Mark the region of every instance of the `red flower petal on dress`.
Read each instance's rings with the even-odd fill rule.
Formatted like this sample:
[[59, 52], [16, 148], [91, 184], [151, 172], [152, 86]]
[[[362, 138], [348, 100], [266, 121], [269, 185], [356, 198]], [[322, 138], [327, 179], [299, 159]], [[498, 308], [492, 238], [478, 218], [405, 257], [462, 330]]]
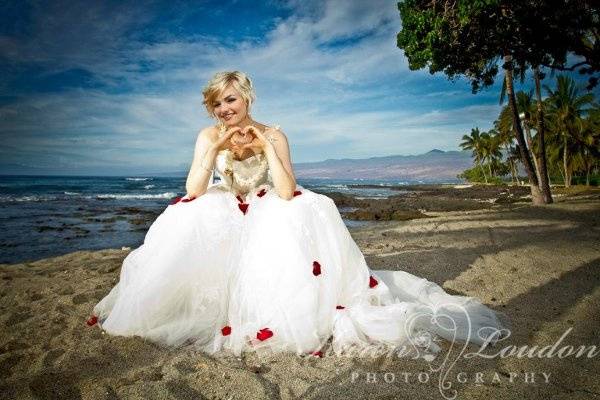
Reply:
[[259, 330], [256, 337], [257, 337], [258, 340], [263, 341], [268, 339], [273, 336], [273, 332], [268, 328], [264, 328], [260, 330]]
[[372, 288], [376, 287], [378, 285], [378, 281], [372, 276], [370, 276], [369, 281], [369, 287]]
[[97, 316], [93, 315], [86, 321], [86, 323], [88, 326], [92, 326], [96, 324], [98, 320]]
[[294, 197], [302, 194], [302, 192], [300, 191], [294, 191], [293, 196]]
[[265, 195], [266, 194], [266, 190], [264, 188], [260, 190], [257, 194], [258, 197], [261, 197]]
[[239, 203], [238, 206], [241, 211], [245, 214], [246, 214], [249, 204], [245, 203]]
[[336, 308], [336, 309], [341, 310], [341, 309], [345, 309], [345, 307], [341, 305], [337, 305]]
[[238, 194], [237, 196], [236, 194], [236, 199], [237, 199], [239, 203], [244, 203], [244, 202], [241, 196]]
[[320, 351], [316, 351], [311, 354], [316, 357], [321, 358], [323, 357], [323, 353]]
[[231, 334], [231, 327], [229, 326], [224, 326], [221, 330], [223, 336], [227, 336]]
[[191, 197], [187, 198], [181, 199], [181, 202], [190, 202], [196, 199], [196, 197]]
[[181, 202], [182, 197], [178, 196], [178, 197], [173, 198], [171, 202], [170, 201], [170, 205], [172, 205], [177, 204], [180, 200]]
[[313, 275], [317, 276], [321, 274], [321, 266], [319, 262], [317, 261], [313, 261]]

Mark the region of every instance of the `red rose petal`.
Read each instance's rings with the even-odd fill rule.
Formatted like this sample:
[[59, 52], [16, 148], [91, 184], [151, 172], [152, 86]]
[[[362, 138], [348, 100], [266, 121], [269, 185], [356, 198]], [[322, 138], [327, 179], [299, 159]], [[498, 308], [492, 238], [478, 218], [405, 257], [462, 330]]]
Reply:
[[86, 323], [88, 326], [92, 326], [96, 324], [98, 320], [97, 316], [93, 315], [86, 321]]
[[246, 214], [249, 204], [245, 203], [241, 203], [239, 204], [238, 205], [239, 209], [245, 214]]
[[341, 305], [337, 305], [336, 308], [336, 309], [341, 310], [341, 309], [345, 309], [345, 307]]
[[256, 337], [257, 337], [258, 340], [263, 341], [268, 339], [273, 336], [273, 332], [268, 328], [264, 328], [260, 330], [259, 330]]
[[227, 336], [231, 334], [231, 327], [229, 326], [224, 326], [221, 330], [223, 336]]
[[318, 261], [314, 261], [313, 264], [313, 275], [317, 276], [321, 274], [321, 266], [319, 262]]
[[372, 276], [370, 276], [369, 281], [369, 287], [372, 288], [376, 287], [378, 285], [378, 281]]
[[264, 188], [260, 190], [257, 194], [258, 197], [261, 197], [265, 195], [266, 194], [266, 190]]
[[196, 199], [196, 197], [191, 197], [187, 198], [181, 199], [181, 202], [190, 202]]
[[302, 192], [300, 191], [294, 191], [293, 196], [294, 197], [302, 194]]
[[180, 200], [181, 202], [182, 197], [178, 196], [178, 197], [173, 198], [171, 202], [170, 201], [170, 205], [172, 205], [177, 204]]
[[323, 353], [320, 351], [316, 351], [311, 354], [316, 357], [321, 358], [323, 357]]
[[236, 194], [236, 199], [237, 199], [239, 203], [244, 203], [244, 202], [241, 196], [238, 194], [237, 196]]

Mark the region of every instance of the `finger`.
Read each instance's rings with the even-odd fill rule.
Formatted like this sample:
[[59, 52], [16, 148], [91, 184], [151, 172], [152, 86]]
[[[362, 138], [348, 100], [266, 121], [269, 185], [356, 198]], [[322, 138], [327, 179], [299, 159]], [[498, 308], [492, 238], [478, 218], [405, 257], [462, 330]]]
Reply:
[[254, 126], [253, 125], [249, 125], [245, 127], [243, 132], [246, 133], [250, 132], [251, 133], [255, 136], [257, 136], [261, 134], [260, 130]]
[[241, 131], [241, 128], [236, 126], [236, 127], [231, 128], [228, 130], [227, 131], [225, 135], [226, 136], [228, 137], [234, 134], [235, 132], [240, 131]]
[[258, 138], [263, 139], [265, 138], [264, 134], [265, 133], [258, 129], [255, 129], [255, 134]]

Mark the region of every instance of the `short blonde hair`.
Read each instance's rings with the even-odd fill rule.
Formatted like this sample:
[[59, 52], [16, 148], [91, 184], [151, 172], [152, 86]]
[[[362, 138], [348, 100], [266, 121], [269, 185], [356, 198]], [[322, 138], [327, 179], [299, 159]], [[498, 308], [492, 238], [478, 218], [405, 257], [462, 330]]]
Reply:
[[256, 97], [251, 79], [244, 73], [239, 71], [238, 71], [223, 71], [215, 74], [210, 80], [204, 88], [202, 92], [204, 97], [203, 103], [205, 106], [210, 117], [215, 119], [213, 102], [217, 96], [224, 91], [226, 87], [232, 84], [234, 89], [239, 92], [241, 96], [245, 101], [248, 108], [249, 109]]

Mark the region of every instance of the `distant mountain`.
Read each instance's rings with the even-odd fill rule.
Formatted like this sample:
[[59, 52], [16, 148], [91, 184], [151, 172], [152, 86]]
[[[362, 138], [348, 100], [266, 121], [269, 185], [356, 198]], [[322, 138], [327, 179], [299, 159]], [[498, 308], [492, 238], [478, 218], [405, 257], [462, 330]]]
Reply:
[[[365, 159], [330, 159], [318, 162], [302, 163], [294, 163], [294, 170], [297, 178], [361, 179], [385, 180], [426, 181], [456, 180], [456, 175], [468, 168], [472, 167], [471, 153], [467, 151], [443, 151], [436, 148], [424, 154], [404, 156], [400, 155], [377, 157]], [[186, 177], [188, 171], [155, 172], [124, 171], [120, 168], [112, 168], [108, 167], [101, 174], [91, 170], [79, 169], [75, 175], [99, 175], [171, 177]], [[49, 175], [74, 175], [48, 169], [25, 167], [21, 165], [0, 163], [0, 174]]]
[[[436, 148], [424, 154], [403, 156], [401, 155], [376, 157], [365, 159], [328, 159], [324, 161], [304, 163], [293, 163], [294, 171], [297, 178], [357, 179], [425, 181], [437, 182], [443, 180], [457, 180], [456, 175], [473, 166], [472, 154], [467, 151], [443, 151]], [[187, 176], [187, 170], [177, 172], [169, 172], [141, 174], [140, 176]]]
[[426, 153], [419, 155], [374, 157], [366, 159], [329, 159], [321, 162], [299, 163], [294, 165], [294, 170], [297, 178], [367, 179], [386, 180], [405, 180], [409, 181], [418, 180], [429, 181], [456, 180], [456, 175], [468, 168], [472, 167], [471, 153], [467, 151], [445, 151], [434, 149]]

